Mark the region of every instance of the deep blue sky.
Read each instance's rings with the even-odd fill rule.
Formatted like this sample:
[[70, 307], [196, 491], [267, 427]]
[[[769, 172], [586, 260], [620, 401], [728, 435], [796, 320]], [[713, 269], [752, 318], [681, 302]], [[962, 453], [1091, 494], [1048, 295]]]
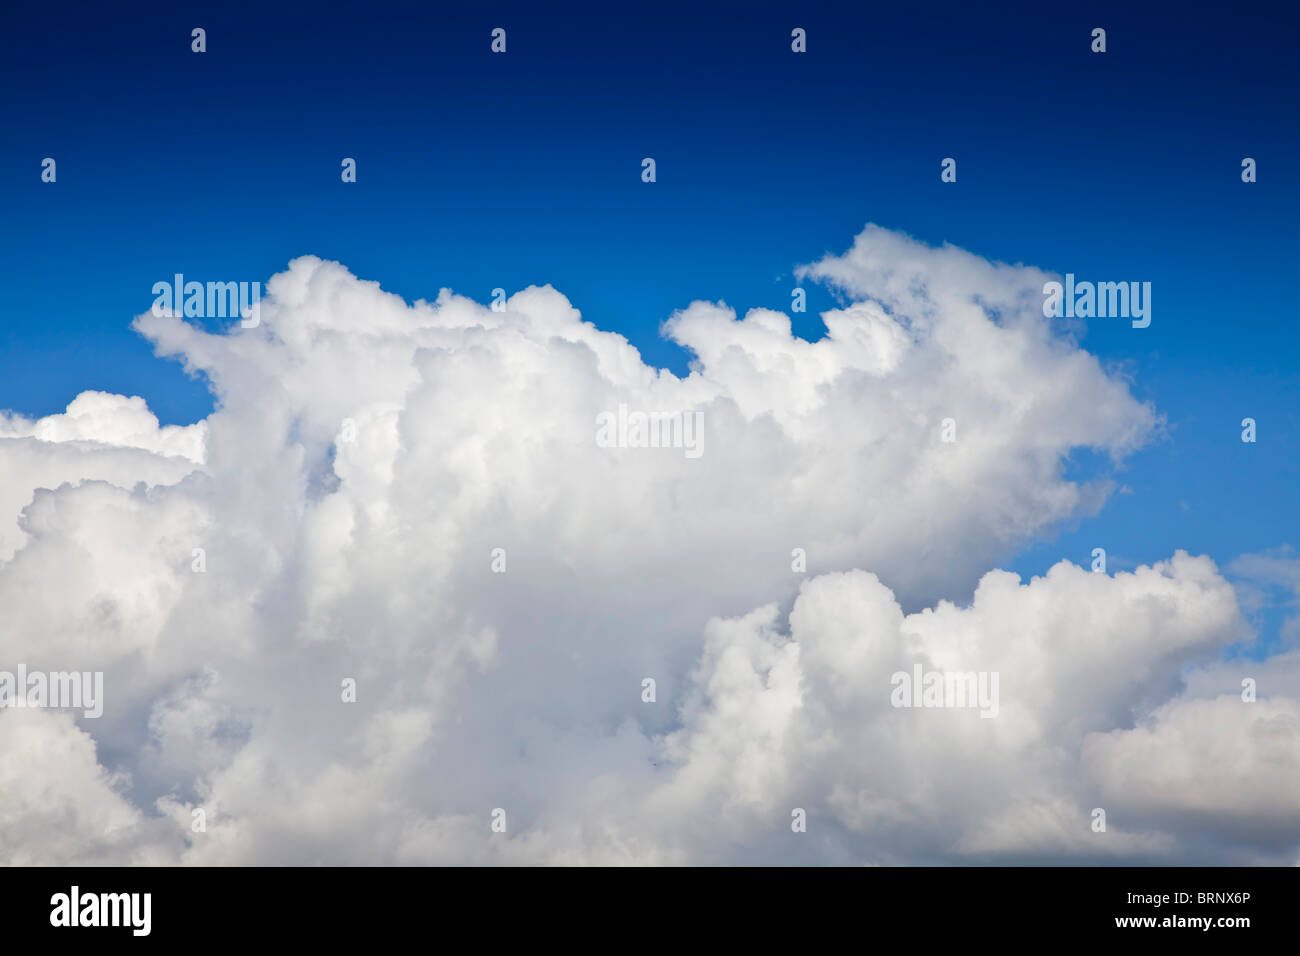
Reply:
[[[218, 4], [23, 5], [8, 12], [0, 40], [0, 276], [0, 406], [35, 416], [60, 411], [83, 388], [143, 395], [165, 423], [194, 421], [212, 408], [209, 394], [127, 328], [152, 303], [151, 284], [180, 271], [191, 277], [265, 279], [302, 253], [333, 259], [411, 300], [447, 287], [485, 301], [493, 288], [551, 282], [597, 325], [625, 333], [649, 361], [684, 372], [688, 356], [658, 336], [659, 323], [695, 298], [787, 310], [792, 267], [846, 248], [868, 220], [997, 259], [1100, 278], [1151, 280], [1155, 313], [1149, 330], [1095, 323], [1083, 345], [1133, 374], [1135, 391], [1170, 417], [1170, 436], [1137, 456], [1120, 478], [1134, 489], [1078, 529], [1007, 560], [1014, 570], [1034, 574], [1064, 556], [1086, 564], [1092, 546], [1106, 546], [1114, 569], [1186, 549], [1227, 559], [1300, 539], [1296, 521], [1300, 335], [1297, 331], [1297, 22], [1285, 5], [1170, 5], [1135, 14], [1120, 4], [619, 4], [600, 9], [558, 4]], [[814, 292], [795, 329], [816, 338], [827, 296]], [[341, 157], [358, 158], [358, 184], [339, 183]], [[958, 158], [958, 184], [940, 184], [938, 161]], [[507, 55], [489, 53], [489, 31], [508, 29]], [[808, 30], [809, 53], [790, 53], [790, 29]], [[1259, 443], [1240, 443], [1242, 417], [1259, 421]], [[1241, 157], [1258, 159], [1259, 182], [1240, 182]], [[1108, 53], [1089, 52], [1092, 27], [1107, 28]], [[640, 183], [641, 157], [657, 159], [658, 183]], [[190, 53], [192, 27], [208, 30], [208, 53]], [[40, 160], [57, 159], [58, 183], [40, 183]]]

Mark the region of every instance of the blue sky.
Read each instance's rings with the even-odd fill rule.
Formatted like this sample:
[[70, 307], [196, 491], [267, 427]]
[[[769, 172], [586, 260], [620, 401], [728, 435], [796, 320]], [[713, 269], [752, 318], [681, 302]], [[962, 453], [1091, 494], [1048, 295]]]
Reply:
[[[621, 12], [522, 3], [440, 10], [428, 4], [285, 5], [135, 5], [131, 19], [112, 8], [23, 5], [0, 40], [0, 206], [4, 296], [0, 306], [0, 407], [45, 416], [89, 388], [144, 396], [164, 423], [191, 423], [211, 410], [209, 394], [129, 329], [130, 318], [149, 309], [153, 282], [172, 277], [264, 280], [300, 254], [330, 257], [410, 301], [447, 287], [485, 302], [493, 288], [551, 282], [597, 325], [625, 333], [650, 362], [685, 372], [688, 356], [658, 335], [661, 321], [696, 298], [787, 310], [794, 267], [845, 248], [868, 221], [995, 259], [1096, 278], [1151, 281], [1154, 310], [1150, 329], [1093, 322], [1082, 344], [1132, 377], [1134, 391], [1168, 417], [1168, 434], [1135, 456], [1116, 478], [1131, 489], [1078, 527], [1005, 559], [1019, 573], [1039, 573], [1063, 556], [1085, 565], [1094, 546], [1106, 547], [1113, 571], [1185, 548], [1226, 563], [1237, 555], [1300, 542], [1296, 521], [1300, 333], [1296, 329], [1296, 81], [1291, 28], [1280, 5], [1187, 18], [1183, 4], [1136, 15], [1119, 5], [901, 5], [890, 10], [830, 4], [652, 5]], [[815, 338], [831, 296], [816, 289], [795, 330]], [[489, 53], [489, 30], [508, 29], [508, 55]], [[358, 158], [358, 183], [339, 183], [341, 157]], [[939, 183], [939, 160], [958, 158], [958, 183]], [[808, 55], [790, 54], [790, 29], [808, 30]], [[1243, 156], [1259, 161], [1259, 182], [1240, 182]], [[207, 29], [208, 53], [190, 53], [192, 27]], [[1240, 442], [1241, 418], [1258, 420], [1258, 443]], [[40, 183], [40, 160], [57, 159], [58, 183]], [[1089, 32], [1107, 29], [1108, 53], [1090, 53]], [[639, 181], [643, 156], [657, 159], [658, 182]]]

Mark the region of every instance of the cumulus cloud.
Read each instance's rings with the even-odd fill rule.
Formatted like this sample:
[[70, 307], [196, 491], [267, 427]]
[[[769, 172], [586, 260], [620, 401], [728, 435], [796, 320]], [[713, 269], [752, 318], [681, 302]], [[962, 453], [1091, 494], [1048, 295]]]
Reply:
[[44, 442], [90, 442], [121, 448], [138, 448], [163, 456], [177, 456], [202, 464], [205, 424], [201, 422], [191, 426], [160, 426], [157, 417], [150, 412], [143, 398], [128, 397], [95, 391], [87, 391], [80, 394], [67, 408], [66, 412], [31, 421], [18, 416], [0, 414], [0, 437], [11, 438], [31, 437]]
[[[1121, 462], [1160, 429], [1158, 413], [1041, 316], [1042, 273], [868, 227], [849, 250], [801, 271], [843, 296], [816, 343], [793, 337], [788, 316], [697, 301], [668, 318], [664, 333], [694, 355], [687, 377], [647, 366], [625, 338], [592, 325], [554, 288], [523, 289], [500, 312], [447, 291], [412, 304], [317, 257], [299, 258], [267, 282], [259, 326], [212, 334], [173, 316], [142, 314], [134, 327], [212, 385], [218, 410], [200, 424], [161, 428], [141, 399], [84, 392], [58, 417], [0, 419], [0, 649], [29, 668], [105, 671], [104, 717], [0, 711], [0, 761], [25, 758], [44, 737], [61, 741], [49, 786], [67, 802], [68, 839], [48, 842], [38, 800], [17, 793], [0, 814], [0, 844], [48, 861], [153, 860], [202, 863], [849, 862], [1183, 858], [1203, 851], [1180, 836], [1187, 819], [1210, 820], [1220, 852], [1251, 860], [1296, 849], [1295, 797], [1279, 797], [1266, 818], [1271, 845], [1239, 825], [1252, 806], [1220, 787], [1195, 807], [1159, 800], [1209, 765], [1141, 760], [1160, 735], [1252, 733], [1262, 742], [1237, 768], [1281, 781], [1290, 770], [1261, 768], [1297, 732], [1289, 700], [1245, 704], [1232, 721], [1203, 720], [1186, 688], [1245, 634], [1234, 592], [1207, 558], [1184, 556], [1113, 578], [1063, 564], [1028, 584], [991, 568], [1030, 540], [1104, 505], [1111, 480], [1074, 481], [1065, 460], [1080, 447]], [[913, 667], [1000, 672], [1000, 715], [891, 707], [890, 675]], [[597, 417], [620, 409], [703, 416], [703, 452], [597, 444]], [[1114, 806], [1106, 834], [1091, 832], [1089, 811]], [[1151, 777], [1137, 790], [1122, 785], [1135, 759]], [[791, 832], [792, 808], [808, 812], [808, 833]], [[189, 829], [196, 807], [207, 813], [206, 833]], [[493, 809], [505, 810], [506, 833], [490, 830]], [[356, 703], [341, 701], [343, 680], [356, 681]]]
[[19, 515], [38, 489], [51, 489], [88, 480], [102, 480], [127, 489], [141, 482], [147, 485], [168, 485], [176, 483], [203, 463], [205, 421], [189, 426], [161, 426], [142, 399], [86, 390], [70, 403], [65, 413], [34, 420], [0, 411], [0, 562], [9, 559], [26, 538]]

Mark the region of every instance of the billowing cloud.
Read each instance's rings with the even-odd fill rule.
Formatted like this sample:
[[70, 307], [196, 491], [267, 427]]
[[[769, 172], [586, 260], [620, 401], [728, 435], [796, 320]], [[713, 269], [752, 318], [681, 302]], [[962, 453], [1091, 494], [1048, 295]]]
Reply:
[[[29, 848], [14, 859], [275, 863], [831, 861], [872, 862], [1082, 858], [1175, 859], [1191, 854], [1179, 830], [1193, 809], [1151, 796], [1197, 772], [1197, 764], [1152, 765], [1141, 796], [1115, 784], [1147, 735], [1209, 725], [1185, 715], [1187, 674], [1245, 636], [1234, 593], [1209, 560], [1178, 554], [1162, 565], [1112, 577], [1063, 564], [1028, 585], [990, 568], [1030, 540], [1104, 505], [1110, 480], [1073, 481], [1064, 462], [1081, 446], [1119, 463], [1160, 429], [1158, 414], [1041, 316], [1042, 273], [867, 227], [849, 252], [803, 270], [845, 297], [816, 343], [794, 338], [786, 315], [696, 302], [667, 319], [664, 333], [695, 355], [686, 378], [647, 366], [624, 337], [598, 329], [551, 287], [523, 289], [500, 312], [448, 292], [412, 305], [332, 263], [304, 256], [267, 282], [258, 326], [211, 334], [170, 315], [142, 314], [135, 328], [212, 384], [218, 411], [189, 428], [161, 428], [141, 400], [85, 392], [60, 417], [0, 420], [0, 668], [105, 671], [104, 717], [0, 712], [0, 762], [30, 753], [37, 735], [57, 735], [68, 756], [48, 765], [74, 836], [42, 843], [38, 800], [15, 796], [0, 815], [0, 846]], [[892, 707], [890, 675], [914, 667], [999, 673], [1000, 713]], [[597, 441], [600, 419], [700, 415], [698, 450]], [[1221, 853], [1267, 857], [1256, 831], [1238, 839], [1240, 804], [1222, 789], [1195, 813], [1219, 829]], [[1286, 701], [1238, 703], [1241, 732], [1288, 734]], [[1269, 818], [1277, 853], [1300, 844], [1283, 798]], [[1106, 834], [1091, 832], [1089, 811], [1114, 805]], [[807, 811], [808, 832], [791, 832], [792, 808]], [[506, 832], [490, 829], [495, 808], [505, 811]], [[190, 829], [201, 806], [207, 831]]]

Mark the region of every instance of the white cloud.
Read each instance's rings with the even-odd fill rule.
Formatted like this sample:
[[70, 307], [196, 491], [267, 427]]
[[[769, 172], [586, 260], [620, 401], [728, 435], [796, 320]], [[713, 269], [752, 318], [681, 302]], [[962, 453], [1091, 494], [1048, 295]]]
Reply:
[[202, 465], [205, 425], [203, 421], [191, 426], [160, 426], [157, 417], [150, 412], [144, 400], [139, 397], [128, 397], [95, 391], [84, 391], [68, 407], [66, 412], [31, 421], [12, 415], [0, 415], [0, 437], [11, 438], [31, 437], [44, 442], [92, 442], [122, 448], [138, 448], [164, 456], [178, 456]]
[[65, 413], [34, 420], [0, 412], [0, 563], [11, 557], [26, 539], [18, 518], [38, 489], [55, 489], [64, 484], [88, 480], [106, 481], [128, 489], [141, 482], [147, 485], [172, 485], [203, 464], [205, 421], [189, 426], [160, 426], [157, 418], [148, 409], [144, 400], [86, 390], [70, 403]]
[[[105, 717], [81, 721], [66, 793], [87, 821], [112, 804], [130, 838], [85, 850], [87, 858], [152, 853], [187, 862], [499, 862], [882, 861], [1113, 856], [1170, 859], [1185, 851], [1172, 823], [1117, 820], [1104, 838], [1087, 830], [1087, 812], [1107, 787], [1104, 769], [1081, 760], [1089, 735], [1123, 733], [1179, 697], [1183, 672], [1243, 635], [1233, 592], [1208, 560], [1187, 557], [1113, 578], [1062, 565], [1027, 586], [989, 568], [1032, 538], [1103, 505], [1111, 484], [1068, 481], [1063, 458], [1081, 445], [1122, 460], [1160, 427], [1156, 412], [1041, 318], [1041, 273], [868, 228], [844, 257], [828, 257], [805, 274], [836, 284], [848, 300], [815, 344], [793, 338], [784, 315], [696, 302], [669, 319], [664, 331], [697, 356], [686, 379], [646, 366], [623, 337], [597, 329], [549, 286], [515, 293], [502, 313], [448, 292], [411, 306], [330, 262], [301, 257], [267, 283], [259, 327], [212, 335], [170, 316], [141, 315], [136, 328], [213, 384], [219, 410], [188, 430], [161, 429], [140, 400], [84, 392], [62, 417], [0, 421], [0, 540], [14, 555], [0, 570], [3, 656], [35, 668], [105, 670]], [[889, 673], [915, 662], [1004, 673], [1001, 716], [889, 708]], [[596, 446], [596, 416], [619, 408], [704, 413], [705, 452]], [[3, 843], [69, 860], [80, 838], [43, 850], [38, 812], [21, 801], [3, 819]], [[0, 712], [0, 760], [29, 752], [31, 726]], [[809, 833], [790, 833], [791, 807], [809, 809]], [[208, 832], [189, 833], [190, 806], [208, 810]], [[791, 572], [791, 549], [807, 550], [809, 577]], [[1233, 804], [1215, 804], [1230, 848]], [[508, 833], [489, 832], [494, 807], [507, 809]], [[641, 702], [642, 678], [656, 678], [658, 702]], [[340, 702], [342, 679], [357, 680], [357, 703]], [[492, 573], [492, 549], [506, 549], [507, 572]], [[946, 417], [957, 420], [957, 442], [939, 440]], [[205, 550], [206, 573], [192, 571], [193, 548]], [[93, 770], [99, 789], [70, 785]]]
[[1086, 771], [1098, 784], [1106, 801], [1134, 819], [1167, 827], [1182, 836], [1223, 841], [1254, 848], [1261, 854], [1276, 854], [1289, 848], [1292, 857], [1300, 835], [1300, 702], [1290, 697], [1265, 697], [1247, 705], [1238, 691], [1210, 699], [1178, 699], [1162, 707], [1134, 729], [1095, 735], [1087, 740], [1083, 756]]

